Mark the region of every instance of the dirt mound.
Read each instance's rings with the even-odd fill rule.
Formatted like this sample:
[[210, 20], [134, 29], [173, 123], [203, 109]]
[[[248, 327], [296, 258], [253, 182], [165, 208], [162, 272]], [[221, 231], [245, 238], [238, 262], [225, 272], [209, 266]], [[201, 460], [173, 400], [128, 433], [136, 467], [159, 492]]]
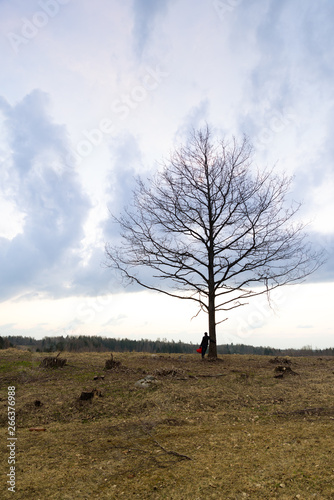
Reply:
[[274, 377], [277, 378], [282, 378], [286, 375], [299, 375], [298, 373], [293, 371], [290, 366], [283, 366], [279, 365], [281, 366], [277, 366], [274, 371], [275, 373]]

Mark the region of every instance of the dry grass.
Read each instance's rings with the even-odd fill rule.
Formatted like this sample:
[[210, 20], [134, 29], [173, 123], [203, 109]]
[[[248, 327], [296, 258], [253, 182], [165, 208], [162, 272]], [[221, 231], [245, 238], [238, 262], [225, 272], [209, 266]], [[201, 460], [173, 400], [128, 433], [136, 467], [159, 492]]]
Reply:
[[[107, 353], [65, 354], [68, 365], [56, 370], [38, 368], [45, 355], [9, 349], [0, 352], [1, 404], [5, 410], [8, 385], [16, 385], [17, 435], [16, 494], [7, 492], [3, 481], [1, 498], [62, 500], [71, 499], [204, 499], [334, 499], [333, 425], [334, 421], [334, 358], [292, 358], [291, 369], [299, 375], [285, 374], [282, 379], [274, 378], [276, 365], [270, 362], [271, 357], [229, 355], [215, 363], [201, 362], [199, 355], [156, 355], [130, 353], [116, 354], [115, 359], [121, 361], [120, 367], [104, 372]], [[6, 412], [1, 412], [2, 478], [9, 471], [6, 457], [7, 431]], [[149, 389], [136, 389], [133, 384], [146, 374], [154, 374], [160, 383]], [[96, 386], [104, 395], [89, 401], [79, 401], [80, 391], [91, 391]], [[45, 426], [46, 432], [28, 431], [35, 426]], [[93, 381], [94, 375], [103, 375], [105, 380]], [[36, 407], [35, 400], [42, 402]]]

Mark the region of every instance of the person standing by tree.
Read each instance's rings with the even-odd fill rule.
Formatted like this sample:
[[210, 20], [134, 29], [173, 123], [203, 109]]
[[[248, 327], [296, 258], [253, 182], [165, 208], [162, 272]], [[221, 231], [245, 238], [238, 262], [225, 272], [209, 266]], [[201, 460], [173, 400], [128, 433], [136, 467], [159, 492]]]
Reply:
[[208, 346], [209, 341], [209, 337], [207, 332], [205, 332], [201, 342], [200, 346], [202, 349], [201, 353], [202, 357], [203, 360]]

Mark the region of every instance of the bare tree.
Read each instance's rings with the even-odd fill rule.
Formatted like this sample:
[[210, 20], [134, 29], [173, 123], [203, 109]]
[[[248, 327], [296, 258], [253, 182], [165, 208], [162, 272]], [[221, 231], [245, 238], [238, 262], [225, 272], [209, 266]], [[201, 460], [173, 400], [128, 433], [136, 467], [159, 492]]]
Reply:
[[302, 280], [320, 265], [321, 255], [313, 252], [307, 241], [303, 223], [293, 223], [293, 219], [301, 205], [292, 203], [290, 207], [286, 207], [286, 199], [291, 181], [289, 177], [275, 175], [273, 170], [257, 171], [252, 165], [252, 148], [246, 138], [239, 142], [234, 139], [229, 143], [212, 139], [209, 127], [204, 130], [194, 131], [187, 145], [179, 148], [159, 172], [147, 184], [138, 179], [132, 203], [119, 218], [111, 217], [120, 225], [122, 241], [119, 247], [106, 244], [107, 266], [120, 270], [124, 278], [142, 286], [177, 298], [195, 301], [201, 310], [208, 314], [210, 344], [209, 357], [217, 357], [216, 336], [216, 312], [227, 311], [246, 304], [249, 298], [266, 293], [280, 286]]

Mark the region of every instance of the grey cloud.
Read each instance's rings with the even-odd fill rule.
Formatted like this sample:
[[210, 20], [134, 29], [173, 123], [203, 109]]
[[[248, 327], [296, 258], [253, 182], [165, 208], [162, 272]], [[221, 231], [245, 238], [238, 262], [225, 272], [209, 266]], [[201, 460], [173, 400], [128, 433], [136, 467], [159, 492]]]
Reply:
[[98, 247], [93, 248], [91, 255], [86, 265], [78, 264], [73, 275], [73, 281], [69, 293], [70, 295], [83, 296], [96, 296], [119, 292], [123, 289], [120, 278], [115, 272], [106, 268], [105, 262], [106, 260], [104, 247]]
[[26, 176], [35, 164], [37, 157], [41, 157], [43, 153], [62, 155], [66, 152], [66, 131], [64, 126], [54, 124], [46, 112], [49, 101], [47, 94], [36, 89], [28, 95], [14, 107], [10, 107], [8, 103], [3, 99], [0, 100], [0, 108], [6, 116], [5, 123], [9, 139], [15, 148], [13, 151], [13, 162], [15, 165], [16, 174], [20, 176]]
[[300, 106], [307, 104], [312, 108], [316, 104], [318, 95], [328, 96], [333, 95], [331, 86], [328, 86], [328, 76], [332, 76], [334, 71], [332, 63], [334, 48], [334, 34], [332, 28], [332, 20], [334, 16], [334, 3], [325, 0], [321, 2], [300, 2], [296, 0], [283, 0], [279, 2], [271, 0], [267, 4], [249, 3], [244, 3], [242, 8], [238, 8], [238, 29], [232, 30], [233, 36], [237, 36], [241, 29], [246, 32], [253, 31], [252, 37], [255, 41], [254, 49], [258, 51], [258, 61], [250, 75], [246, 90], [251, 102], [247, 115], [240, 117], [240, 121], [246, 133], [254, 132], [253, 128], [264, 126], [259, 122], [267, 119], [273, 111], [284, 113], [286, 109], [294, 110], [298, 115]]
[[[129, 133], [122, 136], [117, 137], [111, 147], [112, 160], [113, 164], [108, 177], [106, 187], [108, 198], [108, 208], [111, 213], [117, 217], [123, 209], [126, 206], [131, 202], [133, 190], [136, 184], [137, 170], [143, 170], [143, 163], [142, 154], [138, 142], [134, 136]], [[118, 236], [118, 230], [110, 217], [102, 222], [102, 226], [103, 232], [107, 240], [115, 240]]]
[[8, 149], [12, 151], [10, 164], [2, 165], [6, 175], [1, 183], [1, 189], [4, 196], [16, 205], [25, 216], [22, 232], [16, 235], [12, 240], [0, 238], [0, 253], [2, 257], [0, 264], [0, 299], [6, 299], [15, 295], [28, 293], [36, 291], [51, 294], [67, 294], [68, 286], [64, 284], [71, 282], [78, 260], [75, 251], [79, 249], [83, 234], [83, 226], [91, 206], [87, 196], [83, 193], [75, 172], [64, 167], [61, 160], [67, 150], [67, 140], [65, 127], [55, 124], [47, 114], [47, 95], [36, 89], [15, 106], [11, 106], [1, 99], [0, 106], [5, 119], [4, 123], [7, 135]]
[[310, 232], [308, 235], [308, 239], [312, 245], [315, 250], [323, 252], [324, 263], [317, 271], [308, 278], [308, 282], [334, 282], [334, 234], [324, 234], [316, 232]]
[[165, 0], [160, 1], [154, 0], [133, 0], [134, 16], [134, 23], [133, 32], [134, 36], [135, 52], [138, 57], [142, 57], [144, 51], [152, 30], [154, 29], [155, 22], [158, 16], [164, 14], [167, 9], [169, 1]]

